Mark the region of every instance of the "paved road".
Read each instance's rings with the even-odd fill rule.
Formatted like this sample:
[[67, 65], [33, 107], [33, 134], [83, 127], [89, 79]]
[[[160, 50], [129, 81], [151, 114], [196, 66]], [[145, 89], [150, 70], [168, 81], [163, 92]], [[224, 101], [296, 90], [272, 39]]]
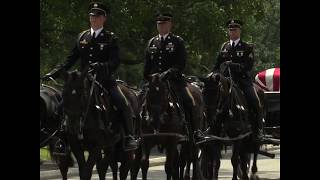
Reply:
[[[268, 152], [274, 152], [277, 156], [273, 159], [259, 155], [258, 165], [258, 176], [262, 179], [260, 180], [266, 179], [264, 180], [271, 179], [280, 179], [280, 151], [279, 147], [277, 147], [272, 150]], [[221, 167], [219, 173], [219, 179], [223, 180], [227, 179], [230, 180], [232, 177], [232, 167], [229, 155], [229, 153], [225, 154], [227, 155], [223, 155], [223, 158], [221, 162]], [[163, 165], [159, 166], [149, 167], [148, 178], [150, 180], [161, 180], [166, 179], [166, 176]], [[73, 176], [72, 176], [67, 179], [74, 180], [79, 180], [79, 177]], [[97, 174], [92, 175], [92, 180], [97, 180], [99, 179]], [[107, 179], [112, 179], [112, 176], [110, 172], [106, 175]], [[39, 179], [46, 180], [44, 179], [57, 180], [61, 178], [59, 178], [41, 178]], [[141, 179], [141, 172], [139, 172], [138, 179]]]

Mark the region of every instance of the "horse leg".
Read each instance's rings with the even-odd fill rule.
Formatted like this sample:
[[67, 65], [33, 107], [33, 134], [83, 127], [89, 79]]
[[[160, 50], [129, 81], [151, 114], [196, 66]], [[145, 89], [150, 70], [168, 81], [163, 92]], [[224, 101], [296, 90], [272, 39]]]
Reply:
[[113, 176], [113, 180], [117, 180], [118, 172], [118, 166], [117, 162], [115, 158], [114, 158], [110, 161], [110, 165], [112, 172]]
[[222, 145], [221, 143], [217, 143], [217, 145], [216, 145], [217, 147], [214, 147], [213, 159], [212, 164], [213, 162], [213, 168], [214, 166], [212, 174], [212, 179], [218, 179], [218, 176], [221, 163], [221, 153]]
[[[186, 159], [186, 163], [184, 164], [186, 164], [186, 168], [184, 176], [184, 180], [190, 180], [190, 168], [191, 162], [187, 160]], [[183, 174], [183, 170], [182, 168], [182, 172]]]
[[172, 144], [167, 146], [166, 155], [165, 171], [167, 175], [167, 180], [171, 180], [171, 176], [173, 180], [177, 180], [179, 175], [178, 169], [179, 167], [179, 165], [176, 160], [177, 154], [176, 144]]
[[120, 180], [126, 180], [128, 175], [129, 170], [132, 165], [134, 158], [133, 160], [134, 156], [134, 151], [130, 151], [128, 152], [124, 152], [125, 155], [121, 162], [120, 175]]
[[240, 159], [242, 174], [242, 179], [245, 180], [249, 180], [248, 173], [248, 164], [250, 164], [249, 160], [250, 161], [248, 154], [245, 150], [242, 150], [240, 154]]
[[256, 174], [258, 172], [257, 163], [257, 159], [258, 153], [256, 152], [252, 153], [254, 154], [253, 158], [253, 162], [251, 170], [252, 174]]
[[191, 160], [189, 164], [189, 169], [190, 167], [191, 161], [193, 164], [193, 170], [192, 179], [195, 180], [199, 179], [200, 177], [200, 176], [199, 172], [201, 171], [199, 167], [197, 162], [199, 149], [196, 145], [195, 147], [195, 144], [190, 145], [192, 146], [191, 150], [192, 154]]
[[132, 166], [130, 170], [131, 178], [131, 180], [136, 180], [137, 178], [138, 173], [140, 168], [140, 164], [142, 157], [142, 152], [141, 147], [139, 148], [135, 151], [135, 157], [133, 161]]
[[258, 152], [256, 151], [252, 154], [254, 154], [253, 161], [251, 169], [252, 174], [251, 172], [250, 180], [251, 179], [259, 179], [258, 175], [257, 174], [258, 169], [257, 166], [257, 160]]
[[80, 179], [84, 179], [84, 174], [86, 161], [85, 160], [84, 152], [81, 146], [79, 141], [76, 140], [76, 137], [72, 138], [70, 138], [70, 144], [71, 150], [75, 157], [78, 164], [79, 173]]
[[[100, 180], [105, 180], [105, 178], [107, 171], [108, 165], [107, 158], [106, 156], [102, 157], [102, 153], [99, 153], [97, 156], [97, 161], [96, 166], [99, 177]], [[106, 151], [103, 152], [106, 153]]]
[[231, 161], [233, 168], [233, 176], [232, 180], [238, 180], [237, 176], [238, 174], [239, 158], [239, 146], [240, 148], [239, 143], [237, 140], [235, 143], [234, 141], [232, 154]]
[[151, 147], [145, 147], [141, 149], [143, 150], [142, 154], [141, 162], [142, 178], [143, 180], [147, 180], [147, 174], [149, 166], [149, 158]]
[[95, 147], [90, 147], [88, 151], [89, 153], [89, 154], [86, 164], [86, 175], [85, 180], [90, 180], [92, 176], [92, 172], [93, 168], [96, 163], [97, 162], [99, 153], [101, 153], [101, 151], [99, 150], [101, 150], [99, 146], [93, 146]]
[[60, 155], [58, 158], [58, 166], [60, 170], [63, 180], [67, 180], [67, 175], [69, 167], [73, 165], [73, 160], [71, 156], [71, 154], [69, 151], [66, 156], [61, 157]]
[[186, 153], [187, 147], [185, 147], [185, 144], [182, 144], [180, 154], [178, 160], [179, 158], [179, 179], [182, 180], [183, 180], [184, 172], [184, 168], [186, 165], [186, 160], [187, 156]]

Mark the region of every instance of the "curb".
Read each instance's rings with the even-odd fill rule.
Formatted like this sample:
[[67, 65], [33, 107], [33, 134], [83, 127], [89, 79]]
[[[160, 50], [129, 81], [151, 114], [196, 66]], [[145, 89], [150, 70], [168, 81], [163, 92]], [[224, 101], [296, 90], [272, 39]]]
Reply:
[[[46, 171], [40, 171], [40, 180], [43, 180], [51, 178], [57, 178], [61, 177], [60, 170], [50, 170]], [[162, 165], [163, 165], [166, 159], [165, 157], [156, 157], [158, 158], [153, 158], [149, 160], [149, 167], [157, 166]], [[71, 176], [77, 176], [79, 172], [78, 171], [78, 167], [71, 167], [73, 168], [69, 168], [68, 173], [68, 177]], [[94, 165], [93, 173], [92, 171], [93, 174], [98, 173]]]

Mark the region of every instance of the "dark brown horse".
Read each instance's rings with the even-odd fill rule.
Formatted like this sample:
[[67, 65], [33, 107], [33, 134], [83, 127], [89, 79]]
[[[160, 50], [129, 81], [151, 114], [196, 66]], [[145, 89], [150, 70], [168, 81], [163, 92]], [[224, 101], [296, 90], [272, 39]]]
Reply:
[[[147, 90], [144, 101], [143, 97], [141, 101], [143, 103], [141, 107], [142, 122], [141, 123], [141, 135], [142, 139], [140, 148], [136, 154], [136, 162], [134, 167], [132, 170], [132, 179], [135, 179], [140, 167], [142, 171], [142, 179], [147, 179], [147, 173], [149, 165], [149, 158], [151, 147], [158, 146], [166, 150], [166, 157], [165, 170], [167, 175], [167, 179], [179, 179], [179, 154], [177, 146], [181, 141], [192, 141], [192, 134], [189, 134], [187, 128], [187, 124], [184, 118], [184, 114], [177, 103], [176, 90], [173, 84], [166, 80], [161, 78], [160, 74], [154, 74], [152, 79], [147, 86]], [[193, 115], [200, 120], [202, 116], [202, 99], [201, 92], [195, 87], [189, 84], [189, 88], [194, 97], [196, 106], [196, 114]], [[196, 152], [194, 149], [189, 157], [190, 158], [184, 160], [196, 161]]]
[[[63, 72], [63, 78], [65, 82], [62, 94], [63, 100], [63, 107], [67, 122], [67, 135], [66, 135], [72, 151], [75, 156], [79, 166], [79, 171], [80, 179], [91, 179], [93, 167], [96, 163], [100, 179], [104, 179], [107, 166], [113, 163], [113, 156], [115, 152], [115, 144], [120, 143], [123, 136], [122, 130], [119, 124], [122, 120], [121, 112], [112, 106], [111, 98], [108, 97], [108, 93], [99, 82], [95, 80], [95, 76], [87, 72], [81, 73], [77, 71], [72, 72]], [[119, 85], [121, 89], [124, 93], [131, 105], [133, 110], [137, 110], [137, 101], [135, 96], [130, 96], [132, 95], [129, 90], [127, 90], [125, 86]], [[129, 170], [132, 159], [132, 152], [126, 152], [130, 154], [130, 159], [127, 159], [120, 165], [124, 167], [120, 173], [120, 178], [125, 180]], [[87, 150], [89, 154], [87, 160], [85, 160], [84, 151]], [[104, 157], [102, 157], [102, 150], [104, 153]]]
[[63, 179], [66, 180], [67, 176], [68, 168], [73, 165], [73, 160], [70, 152], [68, 149], [69, 147], [65, 139], [63, 132], [61, 131], [63, 121], [61, 108], [60, 104], [62, 101], [61, 91], [57, 89], [47, 85], [41, 83], [40, 90], [40, 149], [46, 146], [50, 147], [49, 148], [50, 155], [52, 159], [56, 163], [60, 170]]
[[[233, 151], [231, 160], [233, 167], [233, 180], [237, 179], [239, 164], [240, 164], [242, 175], [241, 179], [249, 179], [247, 171], [249, 158], [249, 152], [257, 150], [258, 145], [253, 145], [250, 134], [250, 124], [248, 118], [248, 111], [246, 101], [243, 94], [237, 86], [237, 85], [233, 83], [232, 79], [224, 77], [221, 73], [210, 73], [207, 78], [201, 79], [205, 82], [204, 97], [206, 104], [206, 112], [208, 123], [211, 129], [209, 132], [216, 140], [220, 140], [223, 142], [232, 142], [233, 146]], [[203, 168], [204, 174], [208, 175], [208, 179], [218, 179], [218, 171], [220, 164], [220, 151], [221, 145], [215, 140], [216, 146], [211, 146], [212, 152], [206, 148], [204, 151], [205, 155], [204, 156], [213, 158], [206, 163], [202, 162], [203, 164], [210, 165], [211, 169]], [[226, 135], [226, 139], [222, 137]], [[212, 155], [209, 153], [215, 153]]]

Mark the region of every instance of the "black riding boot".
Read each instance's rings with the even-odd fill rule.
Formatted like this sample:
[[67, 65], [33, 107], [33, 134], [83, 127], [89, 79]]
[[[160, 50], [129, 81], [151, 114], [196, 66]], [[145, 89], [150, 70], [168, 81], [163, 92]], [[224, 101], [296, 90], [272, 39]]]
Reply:
[[251, 112], [251, 118], [252, 116], [251, 120], [253, 133], [254, 141], [259, 142], [261, 142], [263, 139], [263, 126], [262, 117], [262, 113], [258, 112], [254, 113], [256, 112]]
[[137, 149], [138, 146], [136, 141], [133, 136], [133, 122], [131, 114], [132, 114], [129, 108], [129, 107], [125, 106], [127, 107], [123, 108], [122, 114], [123, 116], [123, 124], [125, 135], [125, 148], [124, 146], [125, 151], [128, 151]]

